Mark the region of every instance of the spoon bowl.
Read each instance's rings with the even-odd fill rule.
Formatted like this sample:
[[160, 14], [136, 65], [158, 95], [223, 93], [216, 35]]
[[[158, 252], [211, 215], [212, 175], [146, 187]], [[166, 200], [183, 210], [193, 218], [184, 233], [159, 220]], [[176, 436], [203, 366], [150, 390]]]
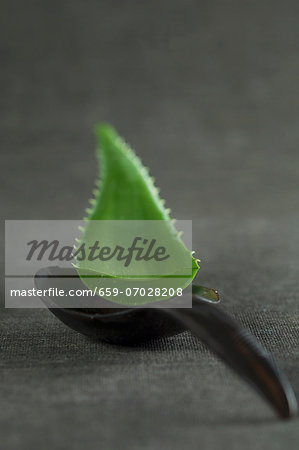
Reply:
[[[111, 308], [111, 303], [101, 298], [101, 308], [69, 308], [59, 307], [59, 298], [54, 298], [47, 296], [41, 298], [51, 312], [63, 322], [71, 328], [78, 332], [113, 344], [122, 345], [132, 345], [156, 338], [172, 336], [186, 330], [183, 325], [175, 321], [160, 308]], [[59, 281], [63, 279], [63, 288], [66, 289], [65, 279], [67, 277], [69, 288], [75, 289], [84, 289], [84, 285], [74, 269], [62, 269], [58, 267], [50, 267], [40, 270], [35, 277], [35, 282], [37, 289], [45, 290], [54, 284], [59, 289]]]

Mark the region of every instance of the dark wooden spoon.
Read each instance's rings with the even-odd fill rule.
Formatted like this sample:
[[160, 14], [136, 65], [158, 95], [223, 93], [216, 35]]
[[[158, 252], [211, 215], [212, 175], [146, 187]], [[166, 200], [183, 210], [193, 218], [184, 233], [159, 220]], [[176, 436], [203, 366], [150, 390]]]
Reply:
[[[196, 286], [193, 295], [193, 308], [114, 308], [105, 307], [97, 308], [67, 308], [59, 307], [59, 298], [44, 296], [42, 300], [51, 311], [64, 323], [75, 330], [86, 335], [91, 336], [112, 344], [123, 345], [133, 345], [148, 340], [164, 336], [171, 336], [186, 330], [190, 331], [199, 338], [230, 367], [257, 390], [272, 406], [282, 418], [289, 418], [296, 415], [298, 410], [297, 403], [292, 387], [284, 374], [277, 366], [268, 353], [250, 332], [200, 294]], [[54, 286], [58, 287], [59, 280], [63, 278], [65, 287], [65, 278], [69, 279], [69, 287], [73, 289], [82, 289], [83, 285], [75, 269], [63, 269], [56, 267], [49, 267], [38, 272], [35, 277], [36, 289], [47, 289]]]

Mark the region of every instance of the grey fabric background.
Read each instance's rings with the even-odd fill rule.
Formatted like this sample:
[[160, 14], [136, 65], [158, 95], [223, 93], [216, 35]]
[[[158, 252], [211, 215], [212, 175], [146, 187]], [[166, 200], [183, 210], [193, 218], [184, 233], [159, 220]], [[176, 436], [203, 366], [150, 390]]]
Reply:
[[[218, 289], [222, 296], [222, 307], [246, 325], [272, 353], [286, 371], [298, 395], [299, 330], [298, 321], [299, 208], [298, 193], [299, 157], [298, 153], [299, 63], [299, 6], [297, 1], [209, 1], [197, 0], [148, 1], [42, 1], [2, 0], [0, 17], [1, 213], [7, 219], [72, 219], [81, 217], [92, 188], [96, 172], [92, 126], [99, 120], [112, 122], [127, 139], [149, 167], [175, 217], [193, 220], [193, 247], [203, 262], [197, 281]], [[91, 341], [66, 328], [46, 311], [13, 311], [2, 308], [0, 322], [1, 355], [0, 364], [0, 447], [7, 450], [147, 449], [297, 449], [299, 442], [299, 421], [279, 422], [268, 406], [188, 333], [133, 348], [120, 348]]]

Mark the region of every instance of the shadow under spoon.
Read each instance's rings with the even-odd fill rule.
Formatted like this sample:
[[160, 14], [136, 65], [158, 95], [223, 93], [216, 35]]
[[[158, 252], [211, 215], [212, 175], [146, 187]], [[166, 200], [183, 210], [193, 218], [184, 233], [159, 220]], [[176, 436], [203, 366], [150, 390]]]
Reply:
[[[164, 336], [171, 336], [186, 330], [190, 331], [242, 378], [255, 388], [268, 402], [282, 418], [289, 418], [297, 414], [297, 402], [292, 388], [284, 373], [277, 366], [270, 355], [250, 332], [212, 303], [217, 303], [217, 298], [209, 298], [204, 291], [216, 292], [212, 290], [193, 285], [193, 292], [192, 296], [193, 304], [192, 308], [109, 308], [110, 302], [103, 300], [105, 307], [95, 308], [67, 308], [59, 307], [59, 298], [45, 296], [41, 297], [46, 306], [65, 324], [79, 332], [113, 344], [122, 345], [133, 345], [147, 340]], [[71, 287], [82, 288], [82, 283], [74, 269], [63, 269], [56, 267], [49, 267], [38, 272], [35, 277], [36, 289], [45, 289], [58, 284], [59, 280], [67, 278]]]

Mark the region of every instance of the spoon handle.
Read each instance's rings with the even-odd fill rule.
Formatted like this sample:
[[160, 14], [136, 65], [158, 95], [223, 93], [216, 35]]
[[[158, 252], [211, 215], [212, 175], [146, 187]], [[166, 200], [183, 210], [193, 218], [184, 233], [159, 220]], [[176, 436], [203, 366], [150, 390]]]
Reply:
[[170, 315], [203, 341], [207, 346], [211, 350], [244, 379], [256, 389], [272, 406], [282, 418], [289, 418], [296, 415], [298, 410], [296, 398], [292, 388], [288, 380], [285, 375], [277, 366], [270, 355], [251, 333], [228, 315], [213, 305], [203, 301], [198, 300], [193, 295], [193, 307], [189, 309], [169, 309], [165, 310]]

